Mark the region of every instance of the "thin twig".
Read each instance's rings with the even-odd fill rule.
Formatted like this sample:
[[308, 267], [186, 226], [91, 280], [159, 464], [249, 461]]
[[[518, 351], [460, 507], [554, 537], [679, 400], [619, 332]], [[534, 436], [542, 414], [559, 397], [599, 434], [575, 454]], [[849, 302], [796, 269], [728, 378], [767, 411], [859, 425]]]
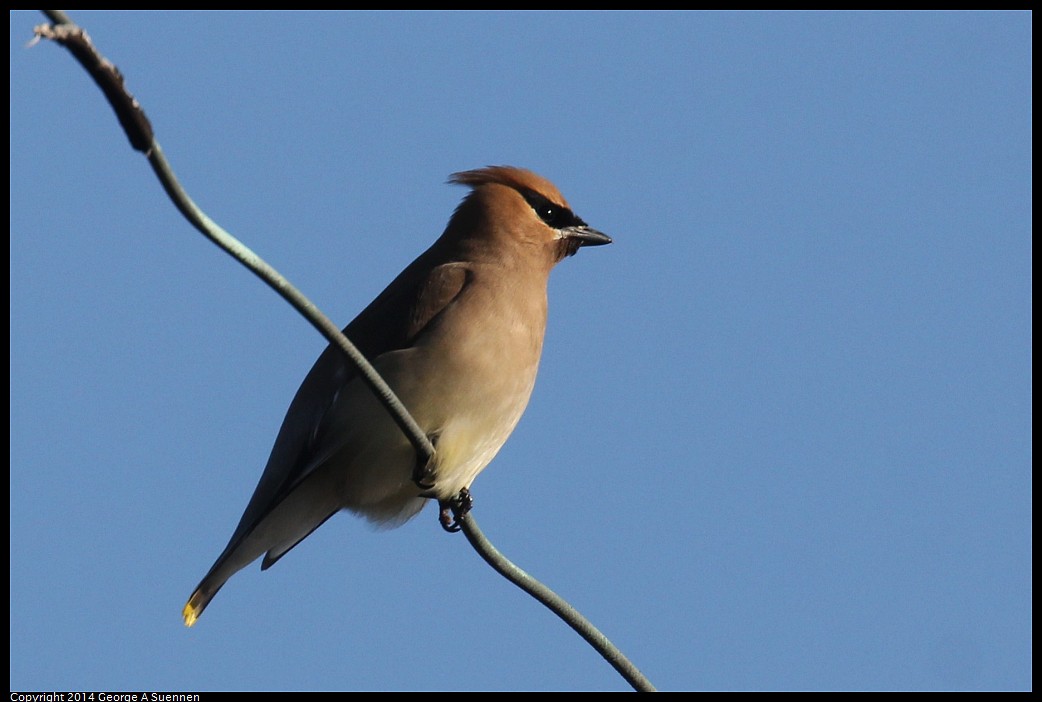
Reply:
[[508, 559], [491, 544], [471, 515], [468, 513], [460, 516], [458, 520], [463, 532], [474, 549], [495, 570], [555, 613], [602, 655], [636, 691], [653, 692], [657, 689], [618, 648], [598, 629], [565, 600]]
[[[84, 30], [73, 23], [63, 10], [42, 10], [54, 24], [35, 27], [36, 37], [56, 41], [67, 48], [96, 82], [113, 108], [133, 148], [144, 153], [170, 199], [191, 224], [215, 244], [249, 269], [295, 308], [331, 343], [339, 348], [356, 367], [426, 463], [434, 457], [434, 449], [430, 441], [391, 389], [350, 341], [314, 304], [260, 257], [209, 218], [183, 190], [155, 138], [151, 125], [142, 108], [125, 87], [123, 77], [115, 66], [99, 53]], [[482, 558], [498, 572], [549, 608], [584, 638], [638, 691], [655, 691], [654, 687], [602, 633], [558, 595], [505, 558], [483, 535], [471, 513], [457, 517], [467, 538]]]
[[133, 148], [144, 153], [172, 202], [191, 224], [214, 243], [254, 273], [296, 309], [333, 344], [340, 348], [359, 371], [366, 382], [383, 403], [426, 463], [434, 456], [434, 449], [430, 441], [391, 389], [335, 324], [330, 320], [306, 297], [258, 255], [214, 222], [194, 203], [181, 186], [155, 138], [151, 124], [138, 102], [125, 87], [123, 77], [115, 66], [97, 51], [86, 32], [60, 11], [46, 11], [48, 16], [65, 18], [61, 24], [37, 26], [34, 31], [37, 37], [56, 41], [67, 48], [99, 86], [113, 108]]

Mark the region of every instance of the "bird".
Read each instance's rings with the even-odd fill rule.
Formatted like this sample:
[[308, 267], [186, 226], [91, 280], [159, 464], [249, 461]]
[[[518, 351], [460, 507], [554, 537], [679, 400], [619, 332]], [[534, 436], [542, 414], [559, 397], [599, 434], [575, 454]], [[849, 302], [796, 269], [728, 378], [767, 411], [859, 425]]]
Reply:
[[492, 461], [518, 423], [533, 391], [547, 324], [547, 280], [552, 267], [582, 247], [610, 244], [611, 237], [585, 224], [551, 182], [529, 170], [508, 166], [491, 166], [452, 174], [448, 182], [469, 188], [440, 237], [393, 280], [343, 331], [390, 386], [435, 446], [434, 458], [418, 478], [415, 448], [339, 349], [329, 345], [308, 373], [289, 406], [261, 477], [229, 542], [187, 601], [181, 616], [190, 628], [224, 584], [236, 573], [263, 555], [261, 569], [265, 571], [337, 512], [347, 509], [382, 527], [396, 527], [413, 517], [433, 498], [444, 504], [467, 491], [478, 474]]

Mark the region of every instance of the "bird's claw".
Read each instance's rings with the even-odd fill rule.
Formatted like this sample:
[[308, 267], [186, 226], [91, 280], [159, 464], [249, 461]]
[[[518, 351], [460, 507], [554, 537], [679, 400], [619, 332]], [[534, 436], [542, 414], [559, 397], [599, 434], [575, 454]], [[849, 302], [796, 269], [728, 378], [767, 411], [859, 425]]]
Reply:
[[468, 488], [464, 487], [460, 491], [457, 496], [449, 500], [443, 500], [439, 501], [440, 508], [439, 521], [444, 531], [452, 533], [459, 532], [462, 528], [462, 520], [473, 507], [473, 499]]

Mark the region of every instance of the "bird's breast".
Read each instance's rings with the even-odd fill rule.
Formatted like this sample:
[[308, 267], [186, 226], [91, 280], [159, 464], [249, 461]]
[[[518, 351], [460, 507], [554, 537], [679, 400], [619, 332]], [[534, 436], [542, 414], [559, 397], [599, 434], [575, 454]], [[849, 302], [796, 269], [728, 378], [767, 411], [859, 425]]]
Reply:
[[509, 286], [495, 286], [458, 299], [439, 323], [413, 350], [423, 357], [424, 374], [423, 387], [407, 394], [415, 394], [420, 424], [436, 438], [436, 492], [443, 498], [453, 497], [462, 487], [467, 487], [496, 455], [516, 426], [527, 405], [533, 389], [540, 359], [546, 320], [545, 286], [528, 295]]

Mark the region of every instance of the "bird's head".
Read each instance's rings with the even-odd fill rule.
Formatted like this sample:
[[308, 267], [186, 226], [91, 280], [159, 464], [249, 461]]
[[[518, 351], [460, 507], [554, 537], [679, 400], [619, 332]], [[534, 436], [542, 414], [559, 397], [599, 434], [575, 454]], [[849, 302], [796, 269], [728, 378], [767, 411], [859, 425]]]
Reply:
[[456, 210], [446, 230], [446, 236], [458, 239], [476, 239], [493, 242], [511, 249], [520, 243], [524, 248], [543, 252], [551, 266], [563, 258], [574, 254], [580, 247], [604, 245], [612, 242], [610, 237], [590, 227], [573, 212], [565, 199], [553, 183], [528, 170], [506, 166], [490, 166], [485, 168], [455, 173], [448, 182], [468, 186], [473, 189]]

